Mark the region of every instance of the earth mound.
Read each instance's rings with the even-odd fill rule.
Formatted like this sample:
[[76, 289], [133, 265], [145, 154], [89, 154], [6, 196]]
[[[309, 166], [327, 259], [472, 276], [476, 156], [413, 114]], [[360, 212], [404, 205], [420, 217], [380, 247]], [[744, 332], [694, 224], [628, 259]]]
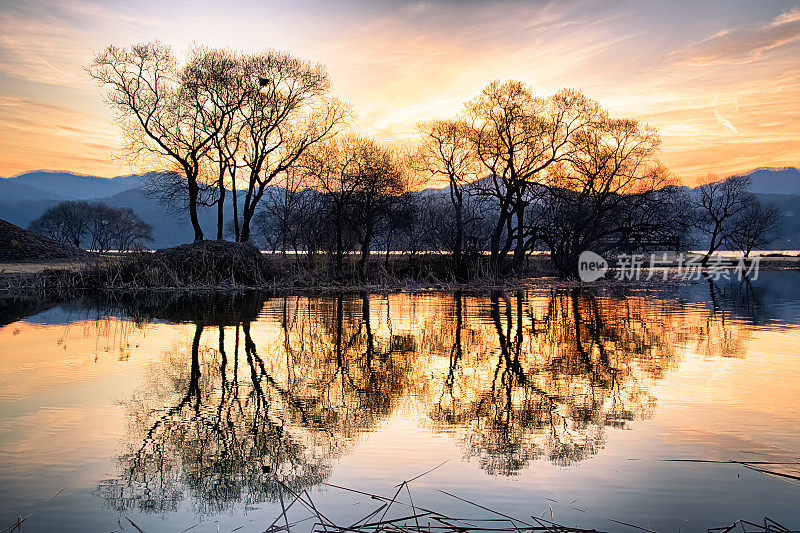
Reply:
[[257, 248], [251, 243], [238, 243], [226, 241], [208, 240], [158, 250], [152, 253], [143, 252], [127, 255], [119, 263], [110, 265], [104, 285], [126, 285], [132, 288], [139, 287], [199, 287], [235, 285], [257, 286], [268, 282], [271, 278], [268, 262]]
[[78, 261], [87, 259], [89, 254], [81, 249], [63, 244], [47, 237], [31, 232], [4, 220], [0, 219], [0, 263], [22, 263], [52, 261]]

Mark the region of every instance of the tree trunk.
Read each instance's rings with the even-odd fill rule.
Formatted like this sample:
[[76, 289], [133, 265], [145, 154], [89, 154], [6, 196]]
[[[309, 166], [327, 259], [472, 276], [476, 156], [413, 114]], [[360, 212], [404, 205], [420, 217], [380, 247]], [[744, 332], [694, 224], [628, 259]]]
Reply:
[[240, 242], [248, 242], [250, 237], [250, 222], [253, 216], [254, 206], [251, 208], [246, 207], [243, 213], [242, 224], [240, 232]]
[[200, 225], [197, 213], [198, 205], [197, 199], [199, 194], [199, 188], [195, 176], [191, 176], [187, 174], [187, 178], [189, 191], [189, 211], [190, 219], [194, 233], [194, 242], [202, 241], [204, 237], [201, 225]]
[[250, 218], [252, 215], [251, 211], [254, 211], [255, 203], [254, 194], [253, 192], [254, 184], [252, 176], [251, 176], [244, 202], [243, 208], [239, 242], [245, 242], [249, 241], [250, 232], [249, 223]]
[[220, 178], [220, 183], [219, 194], [220, 194], [217, 205], [217, 240], [223, 240], [224, 224], [224, 208], [225, 192], [224, 184], [222, 178]]
[[387, 232], [386, 241], [386, 251], [384, 263], [384, 266], [387, 271], [389, 270], [389, 260], [391, 245], [391, 241], [392, 231], [390, 228]]
[[710, 257], [713, 253], [721, 245], [717, 241], [720, 232], [719, 228], [720, 224], [716, 224], [714, 229], [711, 235], [708, 252], [704, 255], [700, 262], [703, 267], [705, 267], [709, 261]]
[[460, 198], [455, 205], [456, 227], [456, 235], [453, 249], [454, 269], [455, 267], [456, 276], [460, 277], [462, 275], [463, 265], [462, 259], [463, 247], [463, 203]]
[[495, 228], [491, 235], [490, 240], [491, 263], [496, 271], [499, 266], [500, 239], [505, 223], [505, 215], [501, 212]]
[[359, 261], [359, 270], [362, 275], [364, 275], [366, 271], [366, 264], [369, 256], [370, 250], [370, 245], [372, 238], [372, 231], [368, 228], [365, 233], [361, 248], [361, 257]]
[[524, 230], [524, 207], [520, 206], [516, 211], [517, 224], [516, 225], [516, 246], [514, 252], [514, 260], [513, 262], [515, 271], [520, 271], [523, 266], [525, 258], [525, 242], [523, 228]]
[[337, 206], [336, 213], [336, 257], [337, 271], [341, 271], [342, 267], [343, 244], [342, 227], [342, 210], [340, 206]]
[[234, 221], [235, 241], [238, 242], [240, 241], [240, 228], [238, 214], [238, 205], [236, 185], [235, 176], [235, 169], [231, 173], [232, 197], [233, 215]]

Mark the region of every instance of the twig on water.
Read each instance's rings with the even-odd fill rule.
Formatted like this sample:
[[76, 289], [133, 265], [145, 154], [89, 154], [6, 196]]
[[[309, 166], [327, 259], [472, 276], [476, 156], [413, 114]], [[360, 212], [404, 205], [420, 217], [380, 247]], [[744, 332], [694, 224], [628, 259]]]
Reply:
[[287, 510], [285, 506], [282, 491], [280, 483], [278, 486], [279, 497], [282, 510], [282, 514], [285, 520], [286, 527], [286, 531], [289, 532], [290, 528], [288, 519]]
[[450, 459], [448, 459], [434, 467], [410, 479], [405, 481], [399, 485], [395, 485], [395, 487], [397, 487], [403, 484], [412, 482], [436, 470], [450, 461]]
[[[760, 473], [790, 480], [800, 481], [800, 476], [765, 468], [761, 465], [785, 465], [800, 466], [800, 461], [750, 461], [728, 460], [698, 459], [663, 459], [664, 462], [706, 463], [727, 464], [736, 464]], [[792, 481], [787, 481], [793, 484]]]
[[516, 519], [515, 518], [500, 512], [481, 505], [461, 497], [455, 495], [443, 490], [439, 489], [439, 491], [447, 495], [470, 504], [485, 510], [506, 518], [512, 521], [512, 525], [516, 521], [533, 528], [532, 524]]
[[[798, 530], [791, 530], [780, 524], [768, 517], [764, 517], [763, 525], [740, 519], [727, 526], [716, 528], [709, 528], [707, 533], [729, 533], [738, 527], [745, 533], [800, 533]], [[745, 526], [749, 526], [756, 529], [749, 529]]]
[[21, 531], [22, 523], [31, 517], [37, 509], [48, 503], [58, 496], [62, 492], [65, 490], [63, 487], [55, 493], [46, 500], [42, 502], [37, 505], [24, 517], [18, 516], [16, 521], [12, 524], [0, 531], [0, 533], [9, 533], [18, 529]]
[[132, 526], [140, 533], [146, 533], [145, 531], [129, 518], [130, 517], [125, 516], [125, 517]]

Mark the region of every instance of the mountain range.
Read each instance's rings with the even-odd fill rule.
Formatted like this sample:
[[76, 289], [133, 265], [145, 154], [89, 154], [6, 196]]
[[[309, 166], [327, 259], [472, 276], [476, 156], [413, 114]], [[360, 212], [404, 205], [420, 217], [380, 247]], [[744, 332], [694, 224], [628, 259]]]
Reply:
[[[193, 233], [184, 214], [171, 212], [162, 204], [145, 194], [144, 186], [148, 180], [149, 174], [134, 174], [108, 178], [57, 171], [33, 171], [6, 178], [0, 178], [0, 218], [22, 227], [26, 227], [47, 209], [64, 200], [81, 200], [102, 201], [114, 207], [125, 207], [133, 209], [140, 217], [154, 227], [154, 241], [149, 245], [155, 249], [192, 241]], [[781, 238], [772, 245], [773, 249], [800, 249], [800, 169], [793, 167], [779, 168], [759, 168], [744, 174], [751, 177], [751, 191], [764, 201], [778, 205], [784, 213], [784, 226]], [[203, 228], [209, 238], [214, 238], [216, 231], [216, 208], [201, 208], [198, 214]], [[426, 194], [447, 194], [447, 189], [427, 189]], [[229, 201], [226, 215], [227, 221], [233, 218]]]

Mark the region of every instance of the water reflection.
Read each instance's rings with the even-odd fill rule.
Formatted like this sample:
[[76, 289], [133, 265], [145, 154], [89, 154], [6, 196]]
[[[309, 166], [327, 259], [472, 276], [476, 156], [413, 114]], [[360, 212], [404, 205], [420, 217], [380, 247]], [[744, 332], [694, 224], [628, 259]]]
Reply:
[[[201, 323], [196, 323], [193, 336], [164, 354], [164, 362], [152, 372], [152, 378], [129, 404], [132, 437], [140, 436], [140, 445], [119, 457], [119, 476], [101, 483], [98, 492], [107, 503], [118, 510], [134, 507], [150, 511], [175, 510], [187, 491], [200, 514], [221, 512], [231, 503], [273, 501], [279, 496], [276, 476], [295, 492], [320, 483], [331, 473], [330, 464], [358, 434], [370, 428], [393, 411], [395, 399], [406, 389], [411, 370], [411, 347], [393, 338], [383, 344], [371, 333], [369, 299], [365, 296], [359, 301], [346, 301], [342, 298], [318, 300], [305, 308], [315, 314], [302, 313], [286, 299], [281, 301], [280, 332], [257, 346], [251, 320], [225, 329], [231, 318], [217, 308]], [[209, 329], [208, 317], [213, 315], [221, 324]], [[200, 343], [215, 335], [217, 344]]]
[[492, 293], [489, 297], [469, 294], [373, 295], [269, 298], [251, 294], [234, 301], [224, 298], [143, 303], [116, 302], [117, 311], [141, 322], [155, 319], [193, 323], [193, 331], [167, 350], [125, 405], [130, 422], [125, 451], [116, 460], [116, 475], [100, 484], [96, 493], [112, 508], [160, 512], [174, 510], [187, 499], [199, 514], [221, 513], [234, 504], [250, 505], [279, 498], [278, 478], [295, 492], [323, 483], [332, 473], [332, 465], [357, 441], [395, 413], [413, 414], [421, 423], [458, 441], [464, 456], [492, 475], [510, 476], [519, 473], [537, 459], [568, 466], [601, 452], [609, 428], [626, 428], [631, 420], [651, 418], [655, 409], [654, 384], [678, 366], [687, 348], [711, 355], [744, 355], [746, 329], [725, 314], [672, 298], [660, 298], [651, 294], [601, 295], [586, 290], [566, 289], [541, 292]]
[[[533, 460], [543, 458], [560, 465], [568, 465], [597, 453], [603, 444], [605, 426], [623, 427], [628, 420], [651, 415], [655, 400], [649, 392], [652, 381], [677, 364], [676, 348], [681, 346], [680, 330], [663, 302], [653, 303], [643, 298], [610, 299], [574, 289], [567, 291], [555, 291], [548, 297], [529, 300], [521, 291], [513, 297], [495, 294], [490, 299], [488, 322], [494, 339], [470, 333], [463, 342], [463, 320], [459, 315], [449, 370], [441, 393], [430, 415], [440, 429], [452, 429], [459, 435], [467, 456], [477, 458], [482, 468], [491, 474], [512, 475], [523, 469]], [[461, 312], [461, 297], [457, 295], [455, 305], [458, 316]]]
[[[293, 434], [290, 428], [293, 417], [303, 417], [302, 400], [276, 383], [267, 373], [250, 334], [250, 325], [235, 326], [235, 340], [230, 358], [225, 347], [225, 327], [212, 328], [198, 324], [190, 341], [164, 354], [164, 363], [153, 370], [149, 382], [127, 406], [131, 419], [131, 448], [118, 458], [119, 476], [100, 484], [99, 492], [108, 504], [119, 510], [134, 506], [149, 511], [175, 510], [187, 491], [200, 514], [220, 512], [233, 502], [253, 503], [277, 498], [277, 488], [269, 472], [279, 472], [284, 482], [296, 488], [317, 484], [327, 477], [330, 467], [325, 459], [335, 451], [324, 447], [336, 445], [333, 441], [318, 438], [316, 450], [312, 445], [314, 440]], [[218, 347], [200, 345], [204, 328], [218, 335]], [[240, 350], [239, 336], [243, 337], [243, 350]]]

